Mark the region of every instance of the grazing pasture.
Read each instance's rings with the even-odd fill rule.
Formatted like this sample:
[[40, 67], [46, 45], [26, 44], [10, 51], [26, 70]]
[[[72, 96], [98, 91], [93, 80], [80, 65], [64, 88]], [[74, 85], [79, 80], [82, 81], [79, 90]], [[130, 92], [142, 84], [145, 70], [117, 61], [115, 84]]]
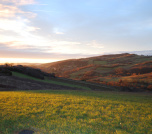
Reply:
[[152, 134], [152, 98], [151, 94], [143, 93], [107, 92], [89, 91], [53, 90], [36, 90], [34, 91], [24, 91], [0, 92], [0, 134], [16, 134], [23, 130], [31, 130], [38, 134], [88, 134], [100, 134], [98, 133], [107, 134]]

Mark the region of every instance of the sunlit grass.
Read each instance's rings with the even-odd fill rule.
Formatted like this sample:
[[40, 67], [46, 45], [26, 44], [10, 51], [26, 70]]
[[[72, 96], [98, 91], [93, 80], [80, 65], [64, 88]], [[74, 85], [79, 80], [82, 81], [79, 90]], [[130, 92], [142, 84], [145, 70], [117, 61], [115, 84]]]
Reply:
[[0, 129], [0, 133], [11, 134], [17, 131], [24, 129], [32, 129], [38, 133], [47, 134], [67, 134], [65, 133], [72, 134], [97, 134], [101, 133], [110, 134], [123, 134], [127, 133], [138, 134], [152, 134], [152, 106], [151, 108], [152, 100], [151, 95], [123, 93], [109, 92], [96, 92], [88, 91], [90, 92], [82, 91], [39, 91], [32, 91], [0, 92]]

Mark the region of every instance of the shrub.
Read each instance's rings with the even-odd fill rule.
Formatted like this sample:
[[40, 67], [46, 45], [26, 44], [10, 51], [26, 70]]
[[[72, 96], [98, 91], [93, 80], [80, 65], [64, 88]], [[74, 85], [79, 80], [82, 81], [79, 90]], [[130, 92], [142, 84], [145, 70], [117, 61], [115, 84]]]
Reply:
[[116, 68], [115, 71], [116, 74], [124, 74], [126, 72], [125, 69], [121, 68]]
[[150, 86], [147, 86], [147, 89], [151, 91], [152, 91], [152, 85], [148, 85]]
[[44, 79], [45, 76], [50, 77], [55, 77], [55, 75], [53, 72], [52, 74], [50, 73], [51, 74], [43, 72], [39, 69], [37, 69], [25, 66], [20, 65], [14, 66], [7, 64], [3, 65], [5, 66], [0, 66], [0, 73], [4, 75], [4, 74], [7, 75], [12, 75], [12, 72], [10, 71], [13, 71], [25, 74], [39, 79]]
[[5, 68], [0, 68], [0, 75], [12, 76], [12, 72], [9, 70]]

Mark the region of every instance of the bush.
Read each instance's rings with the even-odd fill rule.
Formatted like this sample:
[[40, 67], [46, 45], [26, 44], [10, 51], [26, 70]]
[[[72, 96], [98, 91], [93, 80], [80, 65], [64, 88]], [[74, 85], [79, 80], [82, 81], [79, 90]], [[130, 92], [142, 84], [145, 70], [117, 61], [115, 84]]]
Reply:
[[148, 85], [150, 86], [147, 86], [147, 89], [151, 91], [152, 91], [152, 85]]
[[122, 74], [126, 73], [126, 70], [122, 68], [116, 68], [115, 71], [116, 74]]
[[5, 68], [0, 68], [0, 75], [11, 76], [12, 76], [12, 72], [9, 70]]

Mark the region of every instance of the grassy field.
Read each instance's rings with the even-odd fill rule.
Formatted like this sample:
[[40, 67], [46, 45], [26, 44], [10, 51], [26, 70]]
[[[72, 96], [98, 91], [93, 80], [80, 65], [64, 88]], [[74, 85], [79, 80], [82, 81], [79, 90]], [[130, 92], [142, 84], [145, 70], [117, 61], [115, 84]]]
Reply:
[[46, 91], [38, 90], [36, 91], [24, 91], [4, 92], [0, 92], [0, 134], [16, 134], [20, 131], [24, 129], [28, 129], [33, 130], [38, 134], [102, 134], [152, 134], [152, 98], [151, 94], [132, 93], [110, 92], [104, 92], [82, 91], [54, 91], [48, 90]]
[[43, 80], [33, 77], [20, 73], [16, 72], [12, 72], [13, 76], [15, 76], [28, 79], [39, 81], [49, 83], [60, 85], [71, 87], [80, 88], [81, 89], [90, 90], [90, 88], [86, 86], [82, 86], [77, 83], [78, 84], [74, 84], [68, 83], [68, 80], [67, 82], [63, 81], [65, 82], [59, 81], [56, 80], [58, 79], [53, 79], [52, 77], [53, 80], [47, 78], [47, 77]]

